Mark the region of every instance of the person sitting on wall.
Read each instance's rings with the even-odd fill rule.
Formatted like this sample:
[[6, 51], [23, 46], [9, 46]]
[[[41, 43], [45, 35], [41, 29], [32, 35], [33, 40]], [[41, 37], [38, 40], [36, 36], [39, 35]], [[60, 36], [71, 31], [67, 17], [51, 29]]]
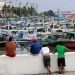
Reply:
[[17, 56], [16, 55], [16, 47], [15, 43], [12, 42], [12, 37], [10, 37], [9, 39], [9, 43], [8, 41], [5, 46], [6, 52], [6, 56], [13, 57]]
[[40, 52], [40, 44], [38, 43], [36, 38], [32, 38], [32, 42], [30, 48], [30, 54], [34, 54], [33, 55], [41, 53]]

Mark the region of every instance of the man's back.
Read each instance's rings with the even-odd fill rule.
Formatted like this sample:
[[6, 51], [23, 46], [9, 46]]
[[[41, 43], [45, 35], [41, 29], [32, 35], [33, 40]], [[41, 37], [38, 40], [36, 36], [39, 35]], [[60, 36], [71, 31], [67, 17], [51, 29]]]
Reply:
[[64, 58], [65, 57], [64, 52], [69, 49], [67, 48], [66, 47], [61, 45], [57, 45], [56, 48], [56, 49], [58, 53], [58, 58]]
[[9, 56], [15, 56], [16, 55], [15, 51], [16, 49], [16, 45], [11, 41], [7, 43], [5, 47], [6, 49], [6, 55]]
[[30, 52], [33, 54], [39, 54], [40, 50], [40, 46], [38, 42], [35, 42], [31, 44]]

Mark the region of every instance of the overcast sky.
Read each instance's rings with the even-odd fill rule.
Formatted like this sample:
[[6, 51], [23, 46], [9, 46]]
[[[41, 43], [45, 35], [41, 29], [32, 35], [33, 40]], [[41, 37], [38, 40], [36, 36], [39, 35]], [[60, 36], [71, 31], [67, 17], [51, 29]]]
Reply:
[[[75, 12], [75, 0], [22, 0], [17, 0], [17, 7], [19, 5], [20, 1], [21, 1], [22, 5], [26, 5], [26, 2], [28, 1], [28, 3], [34, 3], [35, 8], [36, 6], [37, 3], [37, 11], [40, 12], [50, 10], [57, 11], [59, 7], [60, 12], [61, 11], [70, 11]], [[12, 4], [16, 5], [16, 0], [11, 0], [13, 2]], [[0, 0], [0, 1], [4, 1], [5, 0]], [[11, 1], [9, 0], [7, 0], [7, 1]], [[30, 4], [29, 5], [30, 7]]]

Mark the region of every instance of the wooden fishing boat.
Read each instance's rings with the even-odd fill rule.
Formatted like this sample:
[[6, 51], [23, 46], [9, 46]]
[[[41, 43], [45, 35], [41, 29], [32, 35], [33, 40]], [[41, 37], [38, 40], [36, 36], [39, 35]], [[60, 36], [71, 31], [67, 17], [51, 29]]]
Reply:
[[56, 46], [58, 42], [62, 42], [62, 45], [67, 47], [68, 48], [75, 48], [75, 40], [57, 40], [55, 41], [47, 44], [51, 47], [56, 47]]

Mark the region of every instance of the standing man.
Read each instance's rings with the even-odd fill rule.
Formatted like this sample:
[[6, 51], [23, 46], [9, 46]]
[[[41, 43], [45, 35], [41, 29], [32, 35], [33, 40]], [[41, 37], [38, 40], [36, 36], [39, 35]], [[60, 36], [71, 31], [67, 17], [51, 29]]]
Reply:
[[65, 69], [64, 70], [65, 64], [65, 57], [64, 53], [67, 52], [75, 52], [74, 50], [69, 50], [67, 47], [63, 46], [62, 47], [62, 42], [59, 42], [57, 46], [56, 45], [56, 49], [54, 53], [53, 53], [54, 55], [56, 51], [58, 54], [58, 61], [57, 59], [58, 63], [59, 73], [60, 74], [64, 73]]
[[32, 38], [32, 43], [30, 47], [30, 53], [34, 55], [37, 54], [41, 53], [40, 52], [40, 44], [38, 43], [36, 38]]
[[16, 47], [15, 43], [12, 42], [12, 37], [10, 37], [9, 40], [8, 44], [7, 42], [5, 46], [6, 52], [6, 56], [13, 57], [17, 56], [16, 55]]
[[43, 60], [44, 66], [47, 70], [47, 73], [50, 74], [51, 74], [50, 65], [50, 50], [47, 46], [47, 44], [43, 44], [43, 47], [42, 45], [41, 51], [40, 51], [43, 56]]

